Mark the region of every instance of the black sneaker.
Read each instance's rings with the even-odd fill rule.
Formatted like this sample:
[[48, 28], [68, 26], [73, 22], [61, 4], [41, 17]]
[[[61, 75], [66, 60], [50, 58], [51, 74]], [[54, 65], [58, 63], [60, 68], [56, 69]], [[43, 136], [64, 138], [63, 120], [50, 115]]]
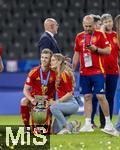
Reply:
[[24, 127], [24, 134], [27, 134], [27, 132], [30, 132], [30, 127]]
[[102, 129], [106, 126], [101, 124], [99, 128]]
[[92, 127], [94, 129], [99, 127], [94, 123], [93, 122]]

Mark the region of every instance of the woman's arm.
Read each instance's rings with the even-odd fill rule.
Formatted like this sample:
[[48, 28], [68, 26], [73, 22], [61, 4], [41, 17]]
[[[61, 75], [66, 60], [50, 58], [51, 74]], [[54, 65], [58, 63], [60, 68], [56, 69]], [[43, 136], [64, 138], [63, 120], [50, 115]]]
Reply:
[[69, 100], [73, 95], [72, 96], [73, 91], [67, 93], [62, 97], [57, 100], [60, 102], [70, 101]]
[[73, 70], [74, 72], [76, 68], [80, 58], [79, 57], [79, 52], [77, 52], [75, 51], [73, 58], [73, 63], [72, 64]]

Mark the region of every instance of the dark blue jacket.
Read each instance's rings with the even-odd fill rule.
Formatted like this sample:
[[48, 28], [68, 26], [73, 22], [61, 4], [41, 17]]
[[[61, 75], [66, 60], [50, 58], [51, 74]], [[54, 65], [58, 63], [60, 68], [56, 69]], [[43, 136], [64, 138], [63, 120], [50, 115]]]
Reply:
[[41, 52], [44, 48], [48, 48], [54, 53], [60, 53], [60, 49], [57, 42], [54, 37], [52, 37], [49, 33], [45, 32], [41, 35], [39, 42], [38, 43], [38, 47], [40, 52], [41, 54]]

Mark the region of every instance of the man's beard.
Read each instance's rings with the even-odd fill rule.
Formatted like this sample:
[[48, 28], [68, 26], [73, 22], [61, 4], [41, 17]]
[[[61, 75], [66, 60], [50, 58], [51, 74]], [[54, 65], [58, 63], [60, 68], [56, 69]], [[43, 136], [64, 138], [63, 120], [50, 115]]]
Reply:
[[89, 30], [88, 32], [89, 34], [93, 34], [93, 30]]
[[89, 34], [92, 34], [93, 32], [93, 30], [86, 30], [85, 32]]

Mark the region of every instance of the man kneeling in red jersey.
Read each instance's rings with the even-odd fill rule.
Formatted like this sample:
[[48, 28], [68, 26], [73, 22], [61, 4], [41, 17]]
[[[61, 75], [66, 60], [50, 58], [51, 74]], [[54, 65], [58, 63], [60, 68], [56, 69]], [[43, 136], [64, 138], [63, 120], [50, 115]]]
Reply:
[[[29, 104], [31, 104], [32, 108], [35, 107], [38, 102], [38, 99], [36, 99], [36, 94], [38, 97], [42, 96], [49, 101], [50, 99], [54, 99], [55, 89], [55, 78], [56, 80], [55, 72], [53, 71], [49, 68], [50, 64], [51, 56], [52, 56], [52, 52], [48, 49], [44, 49], [41, 54], [41, 65], [34, 68], [29, 72], [27, 79], [24, 86], [24, 90], [23, 91], [25, 96], [21, 101], [21, 113], [23, 122], [25, 126], [25, 127], [29, 126], [30, 114]], [[48, 125], [49, 130], [49, 134], [50, 132], [51, 118], [50, 115], [51, 117], [50, 111], [48, 106], [46, 121], [46, 125]], [[34, 118], [31, 119], [34, 120]], [[32, 122], [34, 122], [33, 120]]]

